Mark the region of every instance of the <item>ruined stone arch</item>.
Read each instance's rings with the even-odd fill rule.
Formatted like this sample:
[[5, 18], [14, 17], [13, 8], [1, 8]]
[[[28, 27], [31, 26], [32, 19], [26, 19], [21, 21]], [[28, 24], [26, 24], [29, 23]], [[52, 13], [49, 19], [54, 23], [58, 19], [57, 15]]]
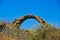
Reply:
[[41, 17], [33, 15], [28, 15], [24, 16], [20, 18], [14, 20], [12, 24], [13, 25], [17, 26], [15, 27], [20, 27], [21, 24], [26, 20], [31, 18], [36, 20], [40, 23], [45, 24], [46, 23]]

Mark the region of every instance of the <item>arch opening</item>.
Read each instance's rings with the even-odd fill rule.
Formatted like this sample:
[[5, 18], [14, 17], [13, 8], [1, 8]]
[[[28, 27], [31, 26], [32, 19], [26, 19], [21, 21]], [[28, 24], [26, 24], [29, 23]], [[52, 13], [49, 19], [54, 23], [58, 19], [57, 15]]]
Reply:
[[20, 26], [21, 31], [22, 30], [26, 30], [33, 29], [33, 30], [38, 28], [39, 26], [40, 28], [40, 24], [37, 20], [30, 18], [28, 19], [26, 19]]

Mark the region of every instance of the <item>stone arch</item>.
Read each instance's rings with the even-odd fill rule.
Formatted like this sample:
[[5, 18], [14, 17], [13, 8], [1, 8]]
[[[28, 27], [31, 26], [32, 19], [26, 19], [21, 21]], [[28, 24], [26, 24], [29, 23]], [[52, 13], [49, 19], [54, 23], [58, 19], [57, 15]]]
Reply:
[[12, 24], [13, 25], [17, 26], [15, 27], [20, 27], [21, 24], [26, 20], [30, 18], [32, 18], [36, 20], [40, 23], [45, 24], [46, 23], [41, 17], [32, 15], [27, 15], [25, 16], [24, 16], [20, 18], [14, 20]]

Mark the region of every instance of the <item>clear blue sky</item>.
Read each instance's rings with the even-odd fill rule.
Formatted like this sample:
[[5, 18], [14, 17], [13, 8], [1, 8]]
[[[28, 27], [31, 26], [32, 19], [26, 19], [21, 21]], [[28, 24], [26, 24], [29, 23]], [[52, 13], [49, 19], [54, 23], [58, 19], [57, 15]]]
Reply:
[[[45, 19], [46, 21], [50, 23], [53, 23], [53, 24], [60, 24], [60, 0], [0, 0], [0, 19], [2, 19], [2, 20], [9, 20], [11, 23], [15, 18], [18, 18], [23, 16], [27, 14], [34, 14], [34, 15], [41, 16], [43, 19]], [[31, 19], [31, 20], [27, 20], [27, 22], [26, 21], [22, 24], [24, 27], [25, 28], [28, 29], [28, 27], [26, 27], [27, 25], [31, 26], [38, 23], [36, 20], [33, 20]], [[31, 20], [33, 21], [31, 22]], [[35, 21], [36, 21], [36, 22]], [[28, 24], [27, 23], [28, 23]]]

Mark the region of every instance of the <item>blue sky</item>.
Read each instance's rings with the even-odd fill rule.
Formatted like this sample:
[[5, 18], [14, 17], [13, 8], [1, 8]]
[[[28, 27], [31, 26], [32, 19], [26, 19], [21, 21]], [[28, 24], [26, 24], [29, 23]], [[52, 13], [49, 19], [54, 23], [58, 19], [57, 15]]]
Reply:
[[[39, 16], [40, 16], [48, 22], [48, 23], [55, 24], [59, 25], [60, 23], [60, 0], [0, 0], [0, 18], [1, 20], [5, 20], [6, 21], [7, 20], [11, 22], [16, 18], [18, 18], [28, 14], [33, 14]], [[30, 26], [37, 24], [39, 24], [36, 20], [32, 19], [28, 19], [30, 20], [26, 20], [21, 26], [23, 27], [24, 30], [24, 28], [27, 29], [28, 29], [27, 25]]]

